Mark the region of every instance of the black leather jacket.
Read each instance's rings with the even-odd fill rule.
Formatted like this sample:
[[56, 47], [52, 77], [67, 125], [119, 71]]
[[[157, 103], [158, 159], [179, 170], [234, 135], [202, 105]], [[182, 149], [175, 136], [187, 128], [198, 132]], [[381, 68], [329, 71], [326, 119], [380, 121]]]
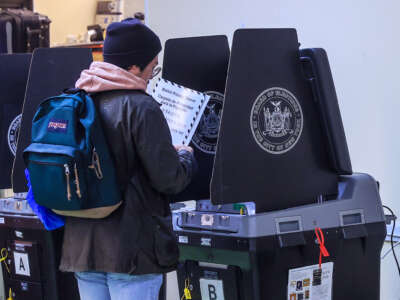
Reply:
[[170, 214], [168, 195], [180, 192], [188, 185], [192, 177], [195, 163], [193, 155], [187, 151], [176, 151], [172, 143], [168, 126], [158, 104], [151, 96], [139, 91], [108, 91], [94, 95], [105, 134], [115, 161], [118, 179], [124, 199], [122, 206], [105, 219], [94, 220], [90, 219], [67, 218], [66, 222], [62, 256], [60, 269], [64, 271], [96, 271], [135, 274], [166, 273], [175, 267], [178, 257], [178, 250], [174, 237], [163, 219]]

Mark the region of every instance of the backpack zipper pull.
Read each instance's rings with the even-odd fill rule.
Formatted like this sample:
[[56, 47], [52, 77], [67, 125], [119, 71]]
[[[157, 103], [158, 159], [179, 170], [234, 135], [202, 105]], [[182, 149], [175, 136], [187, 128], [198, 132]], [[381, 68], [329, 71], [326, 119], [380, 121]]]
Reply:
[[90, 165], [89, 166], [90, 169], [93, 169], [96, 175], [99, 180], [103, 179], [103, 174], [101, 168], [100, 160], [99, 156], [96, 151], [96, 150], [95, 146], [93, 149], [92, 156], [92, 164]]
[[67, 183], [67, 195], [68, 201], [71, 201], [71, 196], [70, 179], [70, 172], [68, 164], [64, 164], [65, 172]]
[[78, 172], [77, 168], [77, 164], [75, 162], [74, 167], [75, 179], [76, 191], [76, 192], [79, 198], [82, 198], [80, 187]]

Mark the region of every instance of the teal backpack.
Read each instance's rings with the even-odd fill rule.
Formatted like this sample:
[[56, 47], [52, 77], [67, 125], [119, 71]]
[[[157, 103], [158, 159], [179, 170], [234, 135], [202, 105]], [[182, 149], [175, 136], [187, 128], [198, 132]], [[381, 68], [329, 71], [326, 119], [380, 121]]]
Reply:
[[58, 96], [48, 98], [41, 103], [32, 121], [32, 142], [24, 151], [24, 160], [29, 172], [34, 199], [38, 204], [48, 208], [61, 215], [88, 218], [104, 218], [120, 206], [121, 202], [121, 192], [117, 182], [115, 169], [94, 103], [89, 94], [82, 90], [71, 89]]

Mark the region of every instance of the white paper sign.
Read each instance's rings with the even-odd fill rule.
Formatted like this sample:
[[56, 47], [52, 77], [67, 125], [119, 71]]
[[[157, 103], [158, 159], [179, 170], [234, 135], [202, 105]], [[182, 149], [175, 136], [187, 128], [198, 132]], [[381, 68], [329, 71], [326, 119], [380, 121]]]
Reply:
[[30, 274], [29, 259], [28, 254], [25, 253], [13, 252], [15, 268], [15, 274], [20, 275], [26, 276], [30, 276]]
[[172, 137], [172, 143], [175, 145], [188, 145], [190, 142], [194, 134], [209, 100], [210, 96], [181, 86], [164, 79], [160, 78], [154, 89], [152, 94], [153, 98], [161, 104], [161, 108], [169, 126]]
[[188, 244], [189, 240], [188, 241], [188, 236], [179, 236], [179, 243], [181, 243]]
[[321, 270], [318, 265], [309, 266], [301, 268], [293, 269], [289, 270], [288, 295], [288, 300], [332, 300], [332, 290], [333, 268], [333, 262], [321, 264]]
[[223, 288], [223, 284], [222, 280], [212, 280], [200, 278], [200, 284], [201, 296], [202, 300], [225, 300], [224, 295]]

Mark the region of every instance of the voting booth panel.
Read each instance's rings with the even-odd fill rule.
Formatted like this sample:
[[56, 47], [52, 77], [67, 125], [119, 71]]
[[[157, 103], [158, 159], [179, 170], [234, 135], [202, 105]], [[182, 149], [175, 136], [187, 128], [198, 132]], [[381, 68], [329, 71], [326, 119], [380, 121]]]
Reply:
[[20, 127], [22, 109], [31, 58], [31, 54], [15, 54], [13, 55], [0, 55], [0, 64], [2, 71], [0, 74], [0, 128], [1, 135], [0, 144], [0, 168], [2, 171], [0, 178], [0, 189], [11, 189], [11, 174], [12, 166], [15, 156], [19, 131]]
[[322, 129], [323, 141], [328, 145], [327, 149], [329, 153], [329, 161], [331, 169], [335, 170], [339, 175], [348, 175], [352, 174], [352, 166], [341, 116], [334, 83], [331, 72], [327, 55], [324, 49], [318, 48], [313, 48], [309, 49], [300, 49], [300, 59], [302, 66], [303, 73], [308, 82], [311, 87], [313, 98], [317, 104], [317, 108], [322, 124]]
[[181, 296], [185, 294], [195, 300], [250, 299], [263, 300], [272, 299], [305, 300], [379, 299], [380, 253], [386, 234], [385, 220], [377, 183], [370, 175], [353, 173], [334, 85], [326, 52], [318, 48], [298, 50], [296, 31], [291, 29], [256, 29], [252, 30], [240, 30], [235, 33], [228, 75], [227, 85], [211, 188], [211, 200], [198, 200], [194, 210], [187, 211], [183, 209], [173, 214], [173, 224], [180, 250], [180, 265], [178, 271], [178, 279]]
[[21, 125], [21, 133], [18, 142], [18, 147], [16, 153], [16, 157], [13, 168], [12, 179], [13, 189], [15, 193], [20, 193], [27, 192], [26, 181], [24, 172], [25, 167], [22, 155], [25, 148], [30, 144], [31, 138], [31, 130], [32, 120], [39, 104], [48, 97], [60, 94], [65, 88], [74, 87], [76, 81], [79, 77], [81, 71], [88, 68], [92, 60], [91, 49], [65, 48], [41, 48], [35, 50], [33, 54], [23, 109]]
[[255, 201], [257, 212], [287, 208], [292, 206], [315, 203], [320, 195], [335, 195], [337, 191], [337, 173], [329, 167], [329, 159], [323, 137], [320, 118], [311, 89], [304, 75], [299, 57], [299, 46], [296, 31], [289, 29], [267, 29], [249, 30], [243, 29], [235, 32], [229, 68], [225, 100], [218, 143], [218, 153], [213, 171], [211, 200], [216, 204]]
[[183, 86], [209, 95], [210, 99], [195, 133], [190, 144], [194, 151], [195, 156], [198, 162], [199, 170], [189, 186], [173, 200], [177, 201], [183, 201], [197, 199], [210, 198], [210, 188], [209, 188], [215, 153], [224, 97], [225, 86], [230, 52], [227, 37], [222, 36], [208, 36], [171, 39], [166, 42], [165, 47], [163, 63], [163, 78]]
[[[63, 230], [47, 231], [41, 223], [21, 194], [16, 198], [0, 199], [0, 245], [2, 257], [7, 256], [2, 268], [6, 294], [12, 293], [13, 299], [18, 300], [28, 299], [47, 300], [69, 300], [80, 299], [75, 279], [72, 273], [63, 273], [58, 270], [60, 261], [63, 236]], [[39, 104], [48, 97], [60, 94], [65, 88], [72, 87], [79, 76], [81, 71], [88, 67], [92, 61], [90, 49], [56, 48], [58, 49], [38, 49], [34, 51], [30, 65], [29, 74], [25, 90], [25, 83], [19, 82], [18, 95], [11, 87], [2, 93], [2, 97], [25, 95], [23, 104], [21, 125], [12, 176], [13, 189], [15, 193], [23, 193], [27, 191], [24, 171], [25, 167], [22, 157], [23, 151], [31, 141], [31, 126], [33, 117]], [[9, 74], [18, 77], [23, 75], [22, 70], [20, 74]], [[28, 56], [23, 56], [28, 65]], [[4, 144], [0, 151], [5, 151]]]

